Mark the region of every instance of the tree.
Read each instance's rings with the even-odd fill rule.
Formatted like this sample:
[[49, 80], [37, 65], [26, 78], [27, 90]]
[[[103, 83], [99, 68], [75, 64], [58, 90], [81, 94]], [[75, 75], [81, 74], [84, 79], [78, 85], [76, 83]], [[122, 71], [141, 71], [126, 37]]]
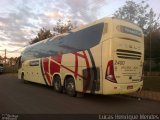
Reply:
[[8, 64], [11, 65], [15, 65], [16, 63], [17, 57], [11, 57], [9, 58], [8, 59]]
[[4, 62], [3, 61], [3, 57], [1, 55], [0, 57], [0, 63]]
[[51, 30], [48, 30], [44, 28], [40, 29], [39, 33], [37, 35], [34, 39], [31, 39], [30, 44], [32, 44], [40, 41], [53, 36], [50, 31]]
[[63, 20], [58, 20], [56, 25], [53, 27], [53, 32], [55, 33], [51, 33], [51, 31], [44, 28], [40, 29], [40, 30], [37, 35], [34, 39], [30, 39], [32, 40], [28, 43], [32, 44], [43, 40], [47, 38], [52, 37], [56, 35], [56, 33], [61, 34], [68, 32], [72, 29], [73, 29], [73, 26], [70, 20], [66, 21], [68, 22], [61, 21]]
[[56, 26], [52, 28], [54, 29], [53, 30], [57, 32], [58, 33], [62, 34], [68, 32], [73, 29], [73, 26], [70, 20], [69, 20], [65, 23], [61, 20], [59, 19], [57, 22]]
[[145, 42], [144, 40], [145, 46], [145, 65], [149, 67], [145, 67], [148, 71], [150, 68], [150, 71], [152, 67], [151, 63], [153, 62], [156, 63], [157, 67], [159, 64], [159, 57], [160, 57], [158, 53], [160, 52], [159, 49], [160, 43], [159, 45], [160, 38], [160, 34], [159, 36], [160, 30], [160, 26], [158, 22], [159, 18], [160, 18], [160, 14], [156, 15], [153, 10], [154, 9], [150, 8], [148, 4], [144, 1], [143, 1], [139, 3], [135, 3], [134, 1], [128, 0], [130, 1], [126, 1], [126, 4], [117, 10], [113, 15], [117, 18], [129, 21], [130, 22], [134, 23], [141, 27], [145, 35]]
[[[150, 52], [150, 46], [152, 48], [151, 52], [151, 56], [149, 53], [148, 55], [147, 53], [145, 57], [148, 58], [152, 57], [150, 58], [160, 58], [160, 53], [159, 55], [160, 51], [160, 48], [159, 50], [160, 44], [160, 28], [152, 32], [146, 37], [146, 41], [145, 45], [146, 51], [148, 53]], [[150, 45], [150, 36], [152, 38], [152, 42]]]
[[152, 8], [149, 8], [149, 5], [144, 1], [143, 1], [140, 3], [136, 3], [133, 1], [129, 1], [131, 0], [125, 2], [127, 3], [122, 7], [117, 10], [113, 15], [117, 18], [129, 21], [130, 22], [134, 23], [141, 27], [143, 31], [145, 34], [149, 34], [151, 31], [155, 31], [159, 26], [159, 23], [157, 21], [159, 20], [160, 14], [157, 16], [154, 12]]

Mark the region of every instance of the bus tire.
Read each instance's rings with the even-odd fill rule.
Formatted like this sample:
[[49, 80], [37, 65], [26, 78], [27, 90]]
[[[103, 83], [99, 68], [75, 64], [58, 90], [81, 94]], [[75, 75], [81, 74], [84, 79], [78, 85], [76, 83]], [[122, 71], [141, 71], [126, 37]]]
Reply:
[[57, 92], [62, 93], [62, 89], [63, 91], [61, 83], [61, 78], [59, 76], [55, 76], [53, 80], [54, 91], [55, 90]]
[[66, 93], [70, 96], [75, 97], [76, 95], [75, 87], [75, 83], [73, 77], [68, 77], [65, 82], [67, 83], [65, 83], [66, 85], [65, 84]]

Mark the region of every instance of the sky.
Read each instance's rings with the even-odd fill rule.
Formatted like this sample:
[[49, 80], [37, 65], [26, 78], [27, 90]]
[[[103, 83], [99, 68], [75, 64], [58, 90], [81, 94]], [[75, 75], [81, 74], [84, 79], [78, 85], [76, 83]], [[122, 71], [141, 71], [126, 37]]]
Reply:
[[[28, 45], [30, 40], [35, 37], [38, 32], [41, 28], [44, 28], [52, 30], [54, 26], [59, 19], [63, 19], [65, 21], [70, 20], [79, 27], [88, 23], [104, 17], [111, 17], [113, 13], [125, 4], [126, 0], [1, 0], [0, 5], [0, 56], [4, 56], [4, 50], [7, 49], [7, 57], [16, 57], [20, 55], [20, 52], [25, 48], [23, 47]], [[147, 0], [147, 4], [148, 3], [151, 9], [152, 7], [154, 11], [157, 15], [158, 14], [160, 13], [160, 7], [159, 9], [160, 1], [160, 0]], [[137, 4], [141, 2], [141, 0], [134, 0]]]

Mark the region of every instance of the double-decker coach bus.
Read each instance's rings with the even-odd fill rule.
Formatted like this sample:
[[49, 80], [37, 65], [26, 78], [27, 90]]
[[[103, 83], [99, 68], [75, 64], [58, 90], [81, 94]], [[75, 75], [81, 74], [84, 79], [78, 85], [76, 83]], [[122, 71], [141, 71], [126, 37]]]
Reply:
[[77, 92], [82, 93], [90, 93], [107, 95], [108, 94], [124, 94], [134, 92], [142, 89], [143, 83], [142, 74], [144, 58], [144, 36], [142, 31], [137, 25], [121, 20], [113, 18], [103, 18], [105, 19], [98, 20], [92, 23], [77, 29], [73, 30], [69, 33], [47, 39], [29, 46], [21, 53], [21, 58], [20, 67], [18, 71], [18, 78], [24, 80], [38, 83], [43, 84], [54, 87], [55, 91], [60, 92], [64, 91], [71, 96], [75, 96]]

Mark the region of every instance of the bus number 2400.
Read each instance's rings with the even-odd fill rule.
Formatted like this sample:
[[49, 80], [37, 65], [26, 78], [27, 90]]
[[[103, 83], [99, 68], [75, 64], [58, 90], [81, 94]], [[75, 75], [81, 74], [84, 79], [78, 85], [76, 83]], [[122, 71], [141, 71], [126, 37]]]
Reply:
[[121, 61], [115, 60], [115, 65], [125, 65], [125, 61]]

